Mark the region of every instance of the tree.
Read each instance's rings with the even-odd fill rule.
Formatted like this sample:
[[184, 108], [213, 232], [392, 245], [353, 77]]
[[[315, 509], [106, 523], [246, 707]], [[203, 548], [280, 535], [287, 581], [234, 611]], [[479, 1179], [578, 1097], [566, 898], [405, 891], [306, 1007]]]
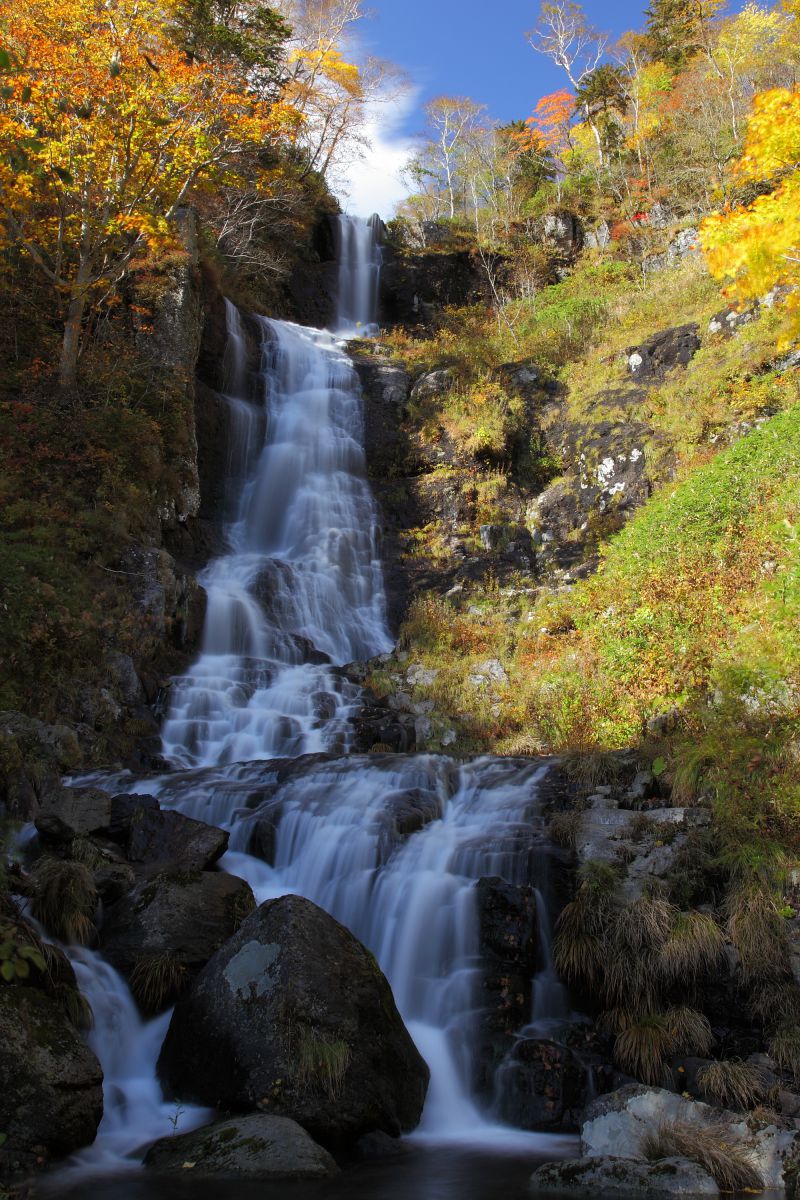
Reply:
[[0, 28], [3, 48], [0, 64], [0, 241], [24, 251], [63, 299], [65, 313], [59, 376], [63, 389], [75, 390], [84, 316], [91, 301], [113, 290], [142, 251], [176, 244], [174, 218], [198, 188], [234, 179], [239, 161], [267, 142], [294, 135], [298, 114], [282, 103], [269, 103], [249, 86], [250, 66], [230, 54], [188, 54], [173, 40], [173, 13], [152, 0], [18, 0], [11, 21], [4, 19]]
[[[537, 24], [526, 36], [533, 49], [549, 58], [564, 70], [573, 89], [577, 94], [586, 79], [600, 66], [608, 44], [608, 38], [594, 30], [587, 22], [582, 8], [569, 0], [556, 0], [556, 3], [541, 3]], [[600, 130], [587, 111], [583, 110], [583, 115], [594, 135], [601, 164], [603, 163], [603, 148]]]
[[701, 227], [700, 238], [710, 270], [725, 286], [725, 292], [733, 302], [747, 303], [778, 286], [787, 289], [785, 303], [791, 319], [786, 341], [800, 334], [800, 90], [774, 89], [756, 96], [753, 114], [748, 123], [744, 151], [735, 173], [740, 182], [750, 182], [767, 191], [748, 205], [725, 209], [708, 217]]
[[485, 108], [468, 98], [440, 96], [427, 104], [425, 110], [431, 135], [429, 143], [429, 157], [438, 174], [440, 187], [447, 199], [447, 214], [451, 219], [455, 218], [457, 203], [456, 196], [460, 165], [471, 135], [485, 112]]
[[651, 0], [650, 7], [644, 11], [647, 18], [646, 36], [652, 61], [662, 61], [677, 71], [681, 69], [689, 59], [709, 46], [712, 21], [725, 6], [726, 0]]
[[291, 27], [285, 95], [304, 117], [300, 142], [305, 151], [305, 171], [325, 174], [349, 154], [359, 153], [365, 141], [364, 131], [372, 104], [394, 101], [406, 86], [405, 78], [393, 65], [375, 57], [367, 57], [359, 66], [349, 61], [344, 52], [352, 27], [367, 15], [362, 0], [275, 0]]

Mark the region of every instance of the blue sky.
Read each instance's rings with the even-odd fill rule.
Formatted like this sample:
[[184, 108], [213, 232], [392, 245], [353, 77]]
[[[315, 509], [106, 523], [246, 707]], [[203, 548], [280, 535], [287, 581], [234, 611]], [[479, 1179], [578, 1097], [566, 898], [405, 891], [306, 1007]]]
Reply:
[[[422, 101], [441, 94], [467, 95], [488, 106], [493, 116], [501, 120], [528, 116], [541, 96], [565, 85], [565, 80], [559, 69], [531, 49], [523, 34], [534, 24], [538, 5], [534, 0], [375, 0], [370, 5], [375, 16], [361, 25], [361, 34], [368, 51], [396, 62], [408, 72], [414, 85], [420, 89]], [[592, 25], [615, 36], [643, 25], [645, 4], [621, 0], [588, 0], [582, 5]], [[409, 111], [403, 123], [404, 132], [417, 133], [423, 122], [417, 111]]]
[[[363, 161], [347, 168], [343, 200], [351, 212], [367, 216], [375, 210], [388, 219], [405, 190], [401, 172], [413, 149], [413, 139], [424, 131], [423, 103], [439, 94], [466, 95], [486, 106], [491, 116], [501, 121], [528, 117], [540, 97], [567, 84], [562, 72], [542, 56], [534, 52], [523, 35], [535, 22], [539, 0], [370, 0], [371, 18], [359, 24], [360, 51], [391, 60], [407, 72], [412, 90], [402, 104], [381, 108], [370, 131], [372, 148]], [[626, 30], [643, 26], [645, 4], [619, 0], [585, 0], [583, 7], [592, 25], [616, 38]]]

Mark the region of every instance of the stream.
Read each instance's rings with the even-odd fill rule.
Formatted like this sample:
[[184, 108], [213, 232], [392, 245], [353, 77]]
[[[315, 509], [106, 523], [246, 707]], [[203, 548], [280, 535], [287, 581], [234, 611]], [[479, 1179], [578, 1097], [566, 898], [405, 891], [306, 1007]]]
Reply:
[[[476, 880], [487, 877], [538, 885], [539, 960], [528, 1036], [548, 1036], [573, 1015], [551, 961], [550, 888], [540, 785], [546, 768], [531, 760], [483, 758], [464, 762], [433, 754], [351, 754], [351, 718], [359, 706], [360, 691], [339, 668], [391, 651], [381, 565], [377, 509], [366, 478], [361, 393], [345, 340], [373, 327], [381, 256], [374, 223], [340, 217], [340, 309], [335, 333], [257, 317], [262, 353], [257, 371], [250, 365], [242, 315], [228, 303], [224, 395], [229, 421], [225, 532], [229, 551], [209, 564], [200, 578], [209, 598], [201, 653], [186, 675], [175, 680], [163, 728], [163, 754], [174, 769], [157, 777], [110, 776], [74, 781], [156, 795], [162, 805], [231, 831], [223, 868], [249, 881], [259, 902], [289, 893], [301, 894], [329, 911], [373, 951], [392, 986], [399, 1009], [432, 1074], [422, 1122], [395, 1160], [366, 1162], [325, 1185], [269, 1185], [272, 1196], [456, 1198], [468, 1200], [523, 1194], [535, 1163], [571, 1152], [573, 1139], [517, 1130], [499, 1122], [473, 1095], [474, 1047], [481, 975]], [[153, 1180], [138, 1171], [141, 1147], [176, 1128], [183, 1132], [210, 1119], [209, 1112], [163, 1103], [154, 1068], [170, 1013], [143, 1023], [125, 982], [96, 952], [71, 948], [71, 957], [96, 1019], [90, 1039], [106, 1073], [104, 1118], [94, 1145], [75, 1157], [50, 1186], [50, 1194], [136, 1200], [182, 1197], [181, 1182]], [[410, 797], [427, 812], [426, 822], [402, 841], [391, 837], [385, 813]], [[246, 1200], [264, 1188], [191, 1181], [191, 1197]]]

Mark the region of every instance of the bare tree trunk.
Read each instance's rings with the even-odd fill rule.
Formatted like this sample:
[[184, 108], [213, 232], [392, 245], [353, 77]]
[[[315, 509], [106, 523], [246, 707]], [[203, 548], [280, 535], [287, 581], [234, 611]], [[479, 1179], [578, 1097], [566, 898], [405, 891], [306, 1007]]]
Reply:
[[89, 259], [84, 257], [81, 262], [72, 288], [65, 325], [60, 358], [59, 375], [60, 388], [65, 392], [74, 393], [77, 389], [77, 371], [83, 320], [87, 299], [87, 287], [91, 272]]

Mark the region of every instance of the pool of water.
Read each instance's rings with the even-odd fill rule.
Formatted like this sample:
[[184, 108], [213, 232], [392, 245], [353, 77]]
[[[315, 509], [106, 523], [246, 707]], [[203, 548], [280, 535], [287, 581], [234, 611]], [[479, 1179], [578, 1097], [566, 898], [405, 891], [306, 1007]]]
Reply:
[[311, 1183], [253, 1182], [199, 1179], [188, 1169], [184, 1177], [156, 1178], [143, 1171], [120, 1176], [70, 1181], [53, 1178], [41, 1185], [35, 1194], [49, 1200], [263, 1200], [267, 1194], [270, 1200], [530, 1200], [529, 1178], [533, 1170], [544, 1161], [578, 1152], [566, 1139], [559, 1139], [559, 1152], [539, 1155], [514, 1151], [502, 1154], [451, 1146], [408, 1146], [401, 1154], [387, 1158], [374, 1159], [347, 1168], [334, 1179]]

